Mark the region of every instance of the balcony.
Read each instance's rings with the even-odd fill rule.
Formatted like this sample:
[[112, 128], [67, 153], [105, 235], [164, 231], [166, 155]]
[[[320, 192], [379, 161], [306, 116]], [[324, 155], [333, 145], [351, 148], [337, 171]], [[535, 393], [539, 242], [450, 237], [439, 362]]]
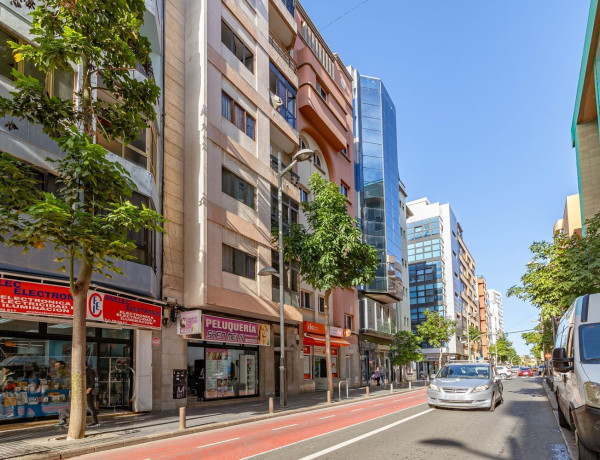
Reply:
[[[290, 181], [293, 185], [298, 185], [300, 178], [300, 176], [294, 172], [293, 171], [289, 171], [286, 175]], [[270, 165], [272, 170], [277, 174], [278, 172], [278, 158], [272, 155], [270, 157]], [[282, 162], [282, 169], [284, 169], [288, 166]]]
[[269, 29], [277, 38], [280, 43], [282, 43], [285, 49], [291, 49], [294, 45], [297, 33], [297, 27], [294, 16], [295, 12], [294, 0], [269, 0]]
[[285, 63], [289, 66], [293, 73], [296, 73], [297, 69], [297, 65], [295, 61], [288, 52], [284, 50], [283, 46], [278, 42], [276, 38], [269, 34], [269, 42]]

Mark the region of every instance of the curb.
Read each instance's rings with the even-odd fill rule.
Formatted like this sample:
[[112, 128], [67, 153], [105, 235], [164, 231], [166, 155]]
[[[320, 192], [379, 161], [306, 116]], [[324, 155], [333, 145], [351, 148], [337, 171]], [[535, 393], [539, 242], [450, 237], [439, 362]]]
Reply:
[[575, 459], [579, 457], [576, 456], [570, 441], [566, 438], [562, 428], [559, 423], [558, 419], [558, 415], [557, 411], [559, 410], [558, 403], [553, 395], [547, 382], [544, 378], [542, 384], [552, 410], [552, 413], [556, 423], [557, 427], [560, 432], [568, 452], [571, 459]]
[[16, 457], [7, 457], [13, 460], [56, 460], [73, 457], [151, 442], [214, 430], [284, 416], [325, 409], [336, 406], [346, 405], [363, 402], [367, 400], [385, 398], [425, 390], [425, 388], [415, 388], [411, 389], [401, 389], [393, 393], [365, 396], [328, 403], [322, 403], [312, 406], [269, 413], [223, 422], [218, 422], [180, 430], [170, 431], [118, 441], [103, 443], [97, 445], [76, 447], [63, 449], [58, 448], [53, 452], [44, 452]]

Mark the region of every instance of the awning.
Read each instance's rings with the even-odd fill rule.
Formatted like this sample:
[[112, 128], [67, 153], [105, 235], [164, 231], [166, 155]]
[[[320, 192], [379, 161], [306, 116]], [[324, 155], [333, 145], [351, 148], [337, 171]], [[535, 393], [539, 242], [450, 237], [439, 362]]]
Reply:
[[[325, 346], [325, 336], [313, 336], [308, 334], [304, 334], [303, 345]], [[350, 347], [350, 343], [344, 339], [338, 338], [330, 337], [330, 344], [332, 348], [338, 348], [342, 346]]]

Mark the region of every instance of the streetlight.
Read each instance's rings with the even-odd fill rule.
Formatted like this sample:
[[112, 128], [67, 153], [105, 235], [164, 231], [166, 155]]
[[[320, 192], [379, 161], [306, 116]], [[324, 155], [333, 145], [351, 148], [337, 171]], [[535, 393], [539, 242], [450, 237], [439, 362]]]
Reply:
[[[283, 227], [282, 204], [282, 177], [291, 170], [298, 162], [305, 161], [313, 157], [315, 152], [309, 149], [302, 149], [293, 155], [291, 163], [286, 168], [282, 170], [282, 153], [278, 150], [278, 241], [279, 263], [279, 292], [280, 314], [280, 408], [285, 407], [286, 403], [285, 378], [285, 338], [284, 315], [284, 284], [283, 279], [284, 275], [283, 270]], [[273, 267], [267, 267], [260, 270], [258, 276], [264, 276], [274, 275], [278, 273]]]

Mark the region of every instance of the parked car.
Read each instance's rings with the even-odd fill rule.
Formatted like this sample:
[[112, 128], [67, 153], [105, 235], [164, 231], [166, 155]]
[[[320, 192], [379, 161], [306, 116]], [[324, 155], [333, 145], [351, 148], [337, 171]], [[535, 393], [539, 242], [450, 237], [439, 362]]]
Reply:
[[510, 368], [509, 368], [505, 366], [496, 366], [496, 371], [499, 377], [503, 379], [510, 378], [512, 373]]
[[527, 376], [533, 377], [534, 376], [534, 372], [531, 368], [527, 367], [520, 367], [518, 373], [518, 377]]
[[490, 363], [483, 362], [479, 363], [464, 363], [453, 362], [443, 366], [429, 385], [427, 392], [427, 402], [430, 407], [469, 408], [485, 408], [493, 412], [497, 404], [503, 402], [503, 386]]
[[538, 368], [538, 375], [543, 376], [545, 374], [546, 368], [545, 364], [541, 364]]
[[600, 294], [592, 294], [577, 298], [561, 319], [557, 329], [555, 345], [552, 355], [552, 362], [555, 392], [558, 403], [558, 417], [560, 425], [575, 431], [575, 438], [578, 442], [579, 459], [600, 459], [600, 437], [597, 430], [600, 425]]

